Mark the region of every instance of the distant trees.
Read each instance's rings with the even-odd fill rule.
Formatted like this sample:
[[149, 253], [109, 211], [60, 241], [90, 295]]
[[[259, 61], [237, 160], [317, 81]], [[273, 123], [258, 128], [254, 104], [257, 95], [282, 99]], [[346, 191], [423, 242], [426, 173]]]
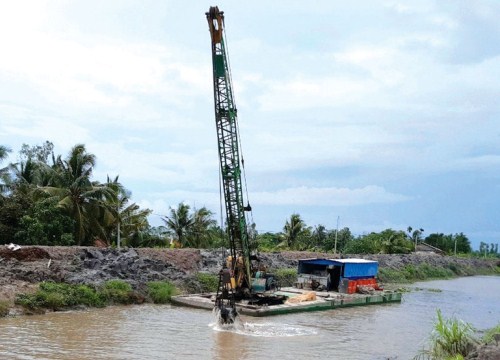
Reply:
[[[19, 161], [1, 169], [3, 195], [0, 199], [0, 243], [14, 242], [25, 244], [64, 245], [92, 245], [97, 238], [109, 244], [117, 240], [117, 223], [122, 225], [124, 241], [148, 229], [147, 216], [150, 210], [140, 210], [136, 204], [130, 202], [125, 190], [116, 177], [114, 181], [103, 183], [92, 179], [93, 169], [96, 163], [96, 157], [87, 151], [84, 144], [77, 144], [72, 148], [67, 157], [55, 156], [53, 152], [53, 144], [47, 141], [41, 145], [31, 146], [24, 144], [19, 153]], [[4, 159], [7, 149], [1, 145], [0, 157]]]
[[344, 253], [355, 254], [375, 254], [379, 253], [384, 254], [407, 253], [411, 252], [414, 245], [408, 238], [404, 231], [398, 231], [391, 229], [386, 229], [379, 233], [373, 232], [369, 234], [359, 236], [351, 242], [343, 249]]
[[220, 243], [221, 231], [216, 222], [212, 217], [213, 213], [205, 207], [192, 211], [189, 205], [180, 202], [176, 208], [170, 208], [170, 214], [163, 218], [167, 229], [172, 235], [174, 239], [174, 247], [187, 247], [208, 248]]
[[299, 214], [294, 213], [290, 217], [286, 222], [284, 226], [282, 235], [283, 241], [281, 244], [291, 249], [297, 249], [301, 247], [300, 245], [305, 241], [308, 236], [310, 231], [306, 226], [304, 222], [301, 218]]
[[472, 252], [472, 250], [469, 239], [465, 234], [461, 233], [444, 235], [443, 233], [434, 233], [427, 236], [423, 241], [428, 244], [438, 248], [449, 254], [453, 254], [455, 251], [455, 243], [456, 245], [456, 253], [468, 253]]
[[[3, 192], [7, 190], [7, 184], [9, 177], [8, 171], [8, 167], [4, 167], [0, 167], [0, 196], [1, 196]], [[0, 166], [1, 166], [3, 161], [7, 158], [8, 154], [11, 151], [7, 147], [0, 145]]]
[[[88, 151], [83, 143], [75, 145], [65, 157], [54, 154], [54, 145], [47, 141], [40, 145], [31, 146], [24, 144], [19, 152], [17, 162], [6, 165], [5, 161], [11, 150], [0, 144], [0, 243], [15, 242], [21, 244], [56, 245], [91, 245], [98, 239], [108, 244], [116, 244], [119, 237], [124, 246], [168, 246], [171, 242], [178, 247], [210, 248], [227, 245], [227, 234], [213, 218], [213, 213], [205, 207], [194, 209], [182, 202], [170, 210], [168, 215], [163, 217], [165, 226], [151, 227], [147, 220], [152, 210], [141, 208], [131, 200], [131, 194], [119, 181], [118, 176], [101, 183], [93, 178], [93, 171], [97, 161], [96, 156]], [[327, 229], [324, 225], [308, 226], [298, 213], [293, 213], [285, 222], [281, 232], [257, 234], [254, 223], [248, 229], [252, 248], [263, 251], [282, 250], [305, 250], [351, 254], [386, 253], [409, 253], [422, 240], [448, 253], [467, 253], [472, 251], [469, 239], [463, 233], [451, 234], [434, 233], [423, 239], [423, 229], [408, 227], [405, 231], [389, 229], [354, 237], [348, 227], [341, 229]], [[498, 254], [498, 244], [481, 243], [480, 254]]]
[[497, 256], [499, 255], [498, 248], [498, 243], [493, 243], [489, 244], [481, 241], [479, 249], [479, 254], [485, 256], [491, 255], [493, 256]]

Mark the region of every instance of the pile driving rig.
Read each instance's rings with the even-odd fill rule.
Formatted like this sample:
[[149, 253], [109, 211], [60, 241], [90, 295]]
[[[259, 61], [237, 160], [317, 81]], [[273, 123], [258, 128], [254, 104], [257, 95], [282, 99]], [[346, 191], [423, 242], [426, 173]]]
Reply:
[[219, 274], [219, 283], [216, 297], [215, 306], [220, 312], [220, 318], [222, 323], [232, 323], [237, 315], [236, 303], [243, 300], [255, 304], [277, 304], [283, 302], [284, 297], [270, 294], [277, 286], [273, 276], [264, 272], [256, 266], [257, 257], [251, 254], [245, 211], [252, 211], [249, 202], [245, 207], [243, 195], [240, 160], [240, 150], [237, 119], [237, 112], [233, 95], [230, 71], [225, 43], [224, 22], [224, 13], [216, 7], [211, 7], [206, 14], [211, 38], [215, 116], [218, 144], [218, 150], [222, 187], [224, 194], [227, 228], [229, 240], [229, 256], [225, 259], [225, 263]]

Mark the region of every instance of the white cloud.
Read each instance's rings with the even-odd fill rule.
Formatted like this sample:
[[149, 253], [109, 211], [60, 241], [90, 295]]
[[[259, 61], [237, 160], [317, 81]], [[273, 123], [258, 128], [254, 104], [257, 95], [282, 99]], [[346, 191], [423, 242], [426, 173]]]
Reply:
[[351, 189], [347, 188], [326, 187], [322, 188], [308, 187], [304, 186], [293, 188], [289, 188], [272, 192], [257, 192], [252, 194], [252, 201], [258, 204], [271, 205], [292, 205], [315, 206], [353, 206], [379, 203], [392, 203], [410, 200], [412, 198], [399, 194], [391, 193], [387, 191], [382, 187], [374, 185], [369, 185], [364, 187]]

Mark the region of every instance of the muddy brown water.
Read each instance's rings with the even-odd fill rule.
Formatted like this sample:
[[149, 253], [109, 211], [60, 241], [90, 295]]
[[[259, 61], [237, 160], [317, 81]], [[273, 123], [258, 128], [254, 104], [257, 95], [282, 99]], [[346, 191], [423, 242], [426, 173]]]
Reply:
[[341, 359], [410, 359], [424, 346], [431, 330], [437, 308], [441, 309], [445, 316], [455, 316], [471, 323], [478, 329], [487, 329], [500, 323], [500, 277], [480, 276], [450, 280], [423, 282], [411, 286], [420, 290], [405, 293], [403, 303], [260, 318], [243, 317], [236, 327], [226, 329], [215, 326], [212, 313], [208, 311], [164, 305], [148, 305], [53, 313], [44, 315], [4, 318], [0, 319], [0, 359], [225, 359], [309, 359], [318, 358]]

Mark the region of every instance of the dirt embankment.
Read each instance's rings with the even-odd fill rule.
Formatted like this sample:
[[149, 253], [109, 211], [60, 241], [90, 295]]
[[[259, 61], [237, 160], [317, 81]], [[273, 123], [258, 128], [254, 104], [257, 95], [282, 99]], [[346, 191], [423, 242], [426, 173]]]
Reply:
[[[23, 247], [15, 251], [0, 246], [0, 300], [13, 301], [15, 294], [33, 291], [39, 282], [48, 280], [78, 284], [89, 284], [96, 285], [111, 279], [123, 279], [136, 288], [142, 288], [148, 281], [168, 280], [183, 288], [196, 289], [195, 275], [199, 272], [217, 274], [221, 267], [223, 257], [221, 251], [192, 249], [161, 249], [157, 248], [117, 249], [86, 247]], [[498, 266], [496, 261], [477, 259], [466, 259], [426, 254], [411, 254], [407, 255], [380, 255], [358, 256], [368, 259], [378, 260], [381, 267], [398, 269], [410, 264], [418, 265], [424, 263], [436, 266], [449, 267], [451, 263], [458, 267], [487, 268]], [[284, 251], [277, 253], [260, 253], [261, 262], [269, 269], [296, 268], [298, 259], [317, 257], [332, 258], [332, 254], [305, 252]]]

